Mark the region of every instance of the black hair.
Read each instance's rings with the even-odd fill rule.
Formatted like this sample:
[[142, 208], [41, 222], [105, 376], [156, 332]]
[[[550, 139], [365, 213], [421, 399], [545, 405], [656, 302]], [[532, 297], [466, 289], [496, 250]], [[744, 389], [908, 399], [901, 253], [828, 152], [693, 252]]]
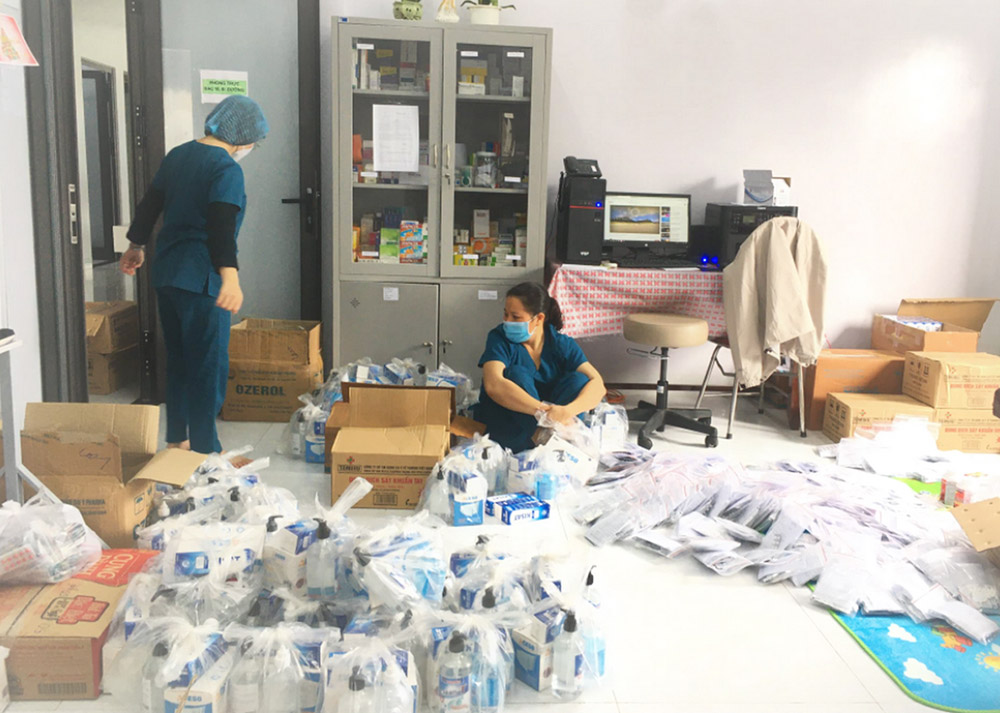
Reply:
[[533, 282], [523, 282], [513, 287], [506, 293], [506, 297], [515, 297], [524, 305], [524, 309], [533, 316], [544, 312], [547, 324], [551, 324], [557, 331], [562, 329], [563, 325], [562, 313], [558, 301], [550, 296], [541, 284]]

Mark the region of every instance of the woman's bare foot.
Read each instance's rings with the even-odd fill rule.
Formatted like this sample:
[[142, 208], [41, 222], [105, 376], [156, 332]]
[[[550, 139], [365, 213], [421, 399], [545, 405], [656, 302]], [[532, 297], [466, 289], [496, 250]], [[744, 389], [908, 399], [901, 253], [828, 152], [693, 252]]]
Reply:
[[189, 451], [191, 450], [189, 439], [179, 443], [168, 443], [166, 448], [186, 450]]

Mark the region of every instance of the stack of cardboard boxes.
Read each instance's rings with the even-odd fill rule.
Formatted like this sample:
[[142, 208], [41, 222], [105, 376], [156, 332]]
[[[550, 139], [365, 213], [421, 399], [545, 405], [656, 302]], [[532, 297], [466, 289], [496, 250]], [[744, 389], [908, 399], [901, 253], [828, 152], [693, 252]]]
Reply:
[[105, 395], [113, 393], [137, 377], [138, 365], [139, 319], [137, 304], [133, 302], [117, 301], [113, 302], [86, 302], [86, 320], [88, 379], [89, 392], [94, 395]]
[[246, 319], [231, 328], [229, 351], [230, 364], [227, 391], [222, 417], [231, 421], [257, 421], [286, 422], [301, 405], [298, 397], [314, 390], [323, 383], [323, 365], [320, 347], [320, 322], [265, 319]]
[[[888, 428], [896, 415], [920, 416], [942, 424], [938, 444], [940, 449], [1000, 453], [1000, 420], [991, 413], [993, 394], [1000, 385], [1000, 357], [977, 352], [979, 334], [995, 301], [991, 299], [951, 299], [943, 300], [903, 300], [896, 316], [875, 315], [872, 330], [872, 350], [825, 350], [816, 365], [806, 373], [808, 426], [818, 429], [821, 413], [824, 433], [834, 441], [853, 436], [857, 429], [876, 430]], [[927, 331], [907, 322], [920, 318], [942, 322], [940, 331]]]

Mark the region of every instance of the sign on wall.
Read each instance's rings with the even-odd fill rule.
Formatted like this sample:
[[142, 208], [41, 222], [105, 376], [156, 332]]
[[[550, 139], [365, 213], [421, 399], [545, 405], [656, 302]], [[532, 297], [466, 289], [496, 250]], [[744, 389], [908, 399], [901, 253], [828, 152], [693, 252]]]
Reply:
[[16, 20], [13, 16], [0, 14], [0, 63], [22, 66], [38, 66], [38, 63], [24, 39]]
[[219, 103], [228, 96], [235, 95], [248, 96], [248, 73], [239, 71], [215, 70], [201, 70], [200, 74], [201, 80], [201, 103], [206, 104], [215, 104]]

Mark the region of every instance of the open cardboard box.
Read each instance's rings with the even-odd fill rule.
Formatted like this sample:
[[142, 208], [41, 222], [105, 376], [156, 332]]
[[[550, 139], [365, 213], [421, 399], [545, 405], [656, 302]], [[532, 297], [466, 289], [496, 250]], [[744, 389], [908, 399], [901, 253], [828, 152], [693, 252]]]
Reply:
[[897, 311], [897, 316], [910, 317], [923, 317], [942, 322], [944, 328], [939, 332], [929, 332], [902, 324], [884, 315], [875, 315], [872, 328], [872, 345], [874, 349], [904, 353], [910, 351], [960, 352], [977, 352], [979, 335], [997, 298], [955, 298], [951, 299], [903, 299]]
[[331, 473], [332, 495], [334, 501], [356, 477], [362, 477], [372, 483], [373, 489], [357, 506], [412, 509], [418, 502], [424, 483], [434, 466], [448, 451], [452, 437], [469, 437], [486, 429], [480, 423], [455, 415], [455, 391], [446, 387], [417, 387], [343, 383], [344, 400], [335, 404], [326, 425], [327, 466]]
[[[806, 369], [804, 388], [806, 407], [807, 429], [814, 431], [822, 430], [828, 393], [858, 393], [897, 394], [902, 393], [904, 356], [895, 352], [863, 349], [823, 349], [819, 355], [816, 364]], [[797, 398], [797, 392], [793, 389], [792, 394]]]
[[11, 650], [6, 666], [12, 700], [61, 700], [98, 698], [102, 677], [102, 651], [114, 613], [132, 575], [142, 571], [150, 559], [160, 553], [143, 550], [106, 550], [94, 565], [70, 579], [47, 586], [17, 586], [0, 588], [0, 644]]
[[1000, 567], [1000, 498], [995, 498], [972, 504], [956, 506], [952, 512], [977, 552], [983, 553], [995, 566]]
[[155, 406], [63, 403], [33, 403], [27, 405], [22, 436], [22, 463], [63, 501], [78, 508], [89, 526], [112, 547], [134, 547], [134, 530], [144, 522], [152, 506], [155, 482], [182, 487], [204, 459], [204, 455], [177, 449], [168, 449], [157, 453], [159, 425], [159, 408]]
[[139, 343], [139, 316], [137, 303], [125, 301], [113, 301], [111, 302], [88, 302], [85, 306], [87, 349], [92, 354], [109, 354], [135, 346]]

